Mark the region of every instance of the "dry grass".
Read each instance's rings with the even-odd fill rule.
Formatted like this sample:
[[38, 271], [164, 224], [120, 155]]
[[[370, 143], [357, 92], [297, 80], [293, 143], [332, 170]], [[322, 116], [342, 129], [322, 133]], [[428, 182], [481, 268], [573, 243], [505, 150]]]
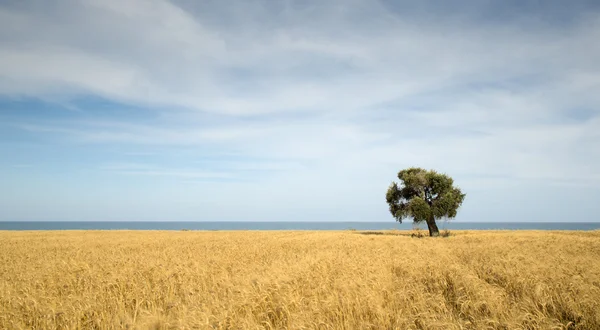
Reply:
[[383, 235], [365, 235], [360, 232], [214, 232], [71, 231], [67, 232], [0, 232], [0, 328], [12, 329], [27, 328], [143, 328], [256, 329], [260, 328], [323, 329], [600, 329], [600, 232], [454, 232], [447, 238], [410, 238], [410, 232], [387, 232]]

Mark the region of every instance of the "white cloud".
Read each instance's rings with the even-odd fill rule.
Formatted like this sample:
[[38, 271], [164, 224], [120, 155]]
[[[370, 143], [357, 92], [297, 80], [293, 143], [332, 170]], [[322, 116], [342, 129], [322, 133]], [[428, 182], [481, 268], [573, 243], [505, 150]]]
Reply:
[[[307, 6], [306, 10], [296, 12], [288, 7], [278, 14], [260, 6], [250, 10], [247, 3], [243, 8], [248, 14], [228, 27], [206, 23], [166, 1], [88, 1], [60, 3], [56, 10], [47, 12], [5, 9], [3, 14], [13, 24], [14, 36], [3, 48], [1, 74], [6, 82], [0, 92], [19, 95], [50, 96], [57, 94], [93, 93], [115, 99], [144, 105], [177, 106], [218, 113], [251, 114], [298, 110], [341, 111], [354, 110], [410, 95], [437, 90], [458, 84], [474, 84], [483, 81], [497, 81], [537, 74], [547, 74], [549, 79], [563, 79], [566, 70], [589, 75], [576, 80], [597, 83], [595, 74], [588, 72], [595, 56], [600, 54], [598, 47], [588, 46], [585, 52], [564, 52], [582, 46], [599, 36], [595, 25], [586, 21], [566, 32], [554, 33], [533, 29], [530, 33], [513, 27], [422, 25], [400, 19], [371, 1], [357, 2], [356, 7], [337, 5]], [[235, 8], [219, 8], [225, 17], [240, 15]], [[268, 21], [274, 16], [280, 20]], [[360, 16], [361, 24], [354, 22]]]
[[[568, 185], [599, 186], [600, 151], [600, 63], [600, 15], [593, 10], [569, 24], [552, 24], [524, 19], [497, 24], [469, 16], [474, 11], [466, 11], [458, 17], [407, 17], [371, 0], [294, 3], [286, 0], [278, 4], [255, 1], [233, 3], [193, 2], [99, 0], [95, 1], [60, 1], [55, 4], [23, 3], [0, 7], [0, 95], [6, 97], [28, 97], [77, 106], [78, 98], [89, 95], [144, 108], [157, 119], [152, 122], [137, 122], [132, 118], [31, 120], [13, 123], [31, 134], [58, 135], [76, 144], [127, 146], [133, 152], [147, 153], [149, 148], [192, 148], [199, 157], [206, 146], [250, 159], [221, 164], [225, 171], [206, 171], [185, 166], [120, 169], [124, 172], [147, 176], [188, 178], [227, 177], [244, 170], [270, 170], [277, 172], [258, 189], [275, 200], [287, 198], [322, 207], [328, 195], [345, 193], [352, 201], [376, 205], [375, 191], [386, 186], [400, 167], [415, 165], [440, 169], [463, 180], [468, 187], [475, 189], [515, 183], [528, 186], [532, 181]], [[293, 192], [278, 198], [290, 185], [295, 187]], [[310, 194], [316, 184], [321, 191]], [[154, 158], [161, 152], [149, 150]]]

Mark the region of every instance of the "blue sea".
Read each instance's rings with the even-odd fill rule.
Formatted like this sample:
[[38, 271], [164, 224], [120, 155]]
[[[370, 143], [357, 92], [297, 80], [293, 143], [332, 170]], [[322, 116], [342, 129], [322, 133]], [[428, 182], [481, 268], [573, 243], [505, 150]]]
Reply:
[[[381, 222], [242, 222], [202, 222], [158, 221], [128, 221], [124, 222], [110, 221], [103, 221], [99, 222], [91, 221], [8, 221], [0, 223], [0, 230], [212, 230], [341, 230], [388, 230], [392, 229], [403, 230], [411, 230], [415, 227], [412, 222], [398, 223], [393, 221]], [[446, 229], [453, 230], [595, 230], [600, 229], [600, 222], [455, 222], [437, 222], [440, 230]], [[426, 224], [419, 224], [418, 228], [427, 229]]]

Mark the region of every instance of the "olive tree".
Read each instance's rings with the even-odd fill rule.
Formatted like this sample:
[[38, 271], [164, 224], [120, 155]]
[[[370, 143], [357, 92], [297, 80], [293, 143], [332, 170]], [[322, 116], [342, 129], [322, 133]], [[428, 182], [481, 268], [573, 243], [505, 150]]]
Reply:
[[453, 185], [453, 179], [445, 174], [439, 173], [433, 170], [428, 170], [413, 167], [403, 170], [398, 173], [399, 185], [395, 182], [391, 184], [386, 193], [386, 200], [389, 206], [389, 210], [393, 217], [401, 223], [403, 219], [412, 218], [415, 223], [426, 222], [428, 227], [430, 236], [439, 236], [439, 232], [436, 221], [442, 218], [454, 218], [465, 197], [459, 188]]

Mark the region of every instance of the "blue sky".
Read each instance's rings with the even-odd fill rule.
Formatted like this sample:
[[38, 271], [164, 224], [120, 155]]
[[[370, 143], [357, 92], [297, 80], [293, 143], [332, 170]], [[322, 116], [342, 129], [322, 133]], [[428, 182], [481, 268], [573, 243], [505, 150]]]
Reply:
[[60, 0], [54, 1], [0, 1], [0, 220], [136, 220], [361, 221], [392, 221], [383, 194], [399, 170], [410, 165], [436, 169], [451, 175], [468, 196], [456, 220], [465, 221], [599, 221], [600, 207], [600, 9], [598, 1], [275, 1]]

